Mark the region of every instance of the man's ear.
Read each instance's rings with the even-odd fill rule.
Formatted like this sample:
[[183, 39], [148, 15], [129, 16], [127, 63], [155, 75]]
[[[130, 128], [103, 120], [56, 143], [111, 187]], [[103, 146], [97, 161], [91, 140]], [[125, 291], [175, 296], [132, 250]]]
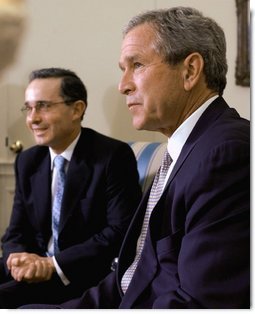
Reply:
[[75, 103], [73, 105], [74, 114], [74, 118], [76, 118], [80, 119], [85, 112], [87, 107], [87, 103], [86, 105], [85, 102], [81, 100], [77, 100], [79, 101], [75, 101]]
[[193, 53], [192, 53], [186, 57], [183, 63], [184, 67], [183, 76], [184, 88], [186, 91], [190, 91], [197, 83], [201, 78], [203, 71], [204, 66], [204, 62], [203, 58], [199, 53], [195, 52]]

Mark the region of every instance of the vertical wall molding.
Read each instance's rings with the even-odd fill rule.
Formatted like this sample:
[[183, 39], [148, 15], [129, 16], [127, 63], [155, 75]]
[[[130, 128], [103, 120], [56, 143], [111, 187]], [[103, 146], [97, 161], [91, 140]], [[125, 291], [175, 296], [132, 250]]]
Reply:
[[15, 185], [15, 181], [13, 163], [12, 161], [0, 161], [0, 237], [2, 237], [3, 233], [4, 233], [7, 226], [8, 226], [12, 207], [14, 194]]

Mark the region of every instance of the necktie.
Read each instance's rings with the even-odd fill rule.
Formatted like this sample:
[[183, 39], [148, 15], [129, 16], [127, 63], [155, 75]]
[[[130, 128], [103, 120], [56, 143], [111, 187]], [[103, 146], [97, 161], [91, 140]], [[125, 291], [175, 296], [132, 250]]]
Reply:
[[65, 158], [60, 155], [59, 155], [54, 158], [54, 166], [56, 169], [56, 186], [55, 193], [53, 198], [52, 213], [52, 227], [53, 237], [54, 253], [58, 252], [59, 251], [58, 244], [58, 229], [60, 217], [61, 209], [62, 198], [64, 189], [65, 177]]
[[163, 158], [161, 165], [155, 176], [148, 200], [147, 207], [144, 218], [141, 233], [137, 243], [136, 255], [134, 261], [129, 267], [124, 274], [122, 278], [121, 285], [123, 292], [125, 293], [130, 283], [138, 263], [140, 259], [144, 244], [146, 236], [149, 223], [150, 216], [163, 191], [164, 184], [167, 173], [172, 160], [167, 150]]

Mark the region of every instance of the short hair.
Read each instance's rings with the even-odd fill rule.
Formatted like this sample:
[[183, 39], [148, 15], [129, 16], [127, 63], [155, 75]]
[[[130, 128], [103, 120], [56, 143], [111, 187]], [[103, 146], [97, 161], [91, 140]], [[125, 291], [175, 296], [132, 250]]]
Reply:
[[213, 19], [206, 17], [196, 9], [187, 7], [172, 7], [174, 8], [148, 11], [140, 14], [132, 18], [125, 27], [123, 31], [124, 36], [131, 30], [137, 26], [147, 23], [151, 26], [155, 33], [155, 41], [154, 43], [156, 52], [163, 56], [164, 61], [172, 65], [176, 65], [190, 54], [194, 52], [200, 53], [204, 60], [204, 72], [207, 87], [216, 92], [222, 95], [226, 85], [226, 75], [228, 67], [226, 57], [226, 43], [224, 31]]
[[70, 70], [61, 68], [57, 68], [51, 67], [53, 68], [45, 68], [32, 71], [29, 77], [29, 82], [30, 82], [36, 79], [57, 78], [62, 78], [60, 89], [60, 93], [63, 98], [67, 101], [72, 101], [83, 100], [87, 105], [87, 91], [85, 86], [81, 80], [76, 73]]

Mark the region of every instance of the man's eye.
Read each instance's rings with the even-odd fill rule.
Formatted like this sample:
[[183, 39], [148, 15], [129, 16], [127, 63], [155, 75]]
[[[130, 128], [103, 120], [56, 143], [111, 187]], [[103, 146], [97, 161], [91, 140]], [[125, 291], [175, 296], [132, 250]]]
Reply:
[[137, 62], [134, 63], [134, 68], [136, 69], [142, 67], [143, 65], [141, 63]]
[[41, 101], [43, 102], [39, 102], [38, 101], [37, 106], [41, 111], [41, 109], [44, 110], [50, 108], [51, 104], [47, 102]]
[[24, 106], [23, 111], [31, 112], [32, 111], [32, 107], [30, 106]]

